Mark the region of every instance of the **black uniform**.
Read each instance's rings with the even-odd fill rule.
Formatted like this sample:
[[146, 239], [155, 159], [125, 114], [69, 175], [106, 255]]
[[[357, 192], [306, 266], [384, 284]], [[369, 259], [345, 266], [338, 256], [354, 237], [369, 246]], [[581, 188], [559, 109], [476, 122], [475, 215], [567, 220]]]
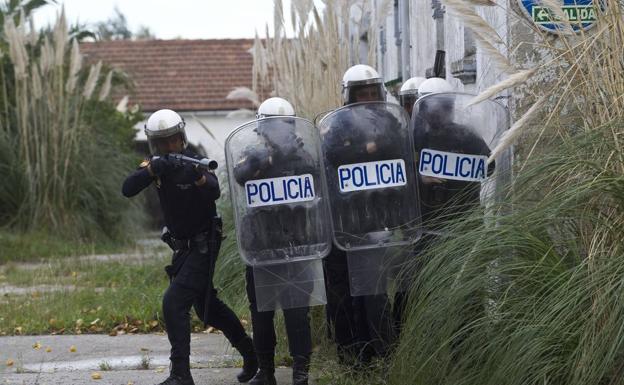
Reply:
[[[326, 308], [329, 331], [337, 345], [339, 358], [343, 361], [351, 356], [362, 362], [366, 362], [374, 355], [384, 356], [395, 337], [390, 324], [390, 304], [386, 294], [351, 297], [347, 257], [346, 253], [333, 244], [331, 252], [324, 260], [328, 299]], [[402, 158], [400, 142], [404, 139], [399, 132], [381, 130], [377, 127], [398, 127], [399, 123], [393, 115], [378, 108], [379, 104], [372, 104], [357, 111], [346, 109], [338, 112], [332, 125], [323, 140], [324, 151], [328, 160], [336, 170], [341, 165]], [[350, 194], [349, 198], [339, 202], [335, 210], [339, 222], [359, 224], [359, 229], [352, 230], [361, 234], [378, 231], [396, 226], [400, 207], [409, 203], [401, 201], [401, 194], [396, 194], [392, 187], [381, 190], [366, 191]], [[374, 142], [375, 150], [369, 152], [366, 146]], [[396, 209], [387, 209], [392, 204], [396, 205]]]
[[[243, 185], [250, 180], [254, 180], [306, 174], [317, 174], [311, 155], [304, 150], [303, 144], [294, 131], [295, 123], [282, 119], [259, 120], [256, 131], [259, 136], [259, 144], [244, 149], [241, 158], [234, 168], [234, 177], [238, 184]], [[307, 238], [306, 226], [311, 226], [306, 216], [307, 209], [302, 205], [282, 205], [276, 206], [250, 208], [242, 220], [241, 240], [244, 248], [251, 250], [269, 250], [307, 244], [314, 241]], [[246, 276], [246, 285], [252, 318], [253, 336], [254, 346], [258, 354], [261, 370], [272, 370], [272, 364], [276, 342], [274, 327], [274, 311], [258, 311], [253, 271], [253, 267], [247, 265]], [[295, 359], [295, 365], [299, 358], [307, 363], [312, 352], [308, 307], [301, 307], [283, 310], [290, 353]]]
[[[190, 376], [189, 367], [190, 343], [190, 310], [193, 306], [198, 316], [206, 324], [221, 330], [234, 347], [239, 347], [247, 336], [238, 318], [229, 307], [218, 298], [216, 290], [211, 283], [222, 237], [221, 230], [221, 219], [217, 217], [215, 201], [220, 195], [218, 179], [213, 173], [199, 170], [188, 164], [180, 164], [170, 169], [158, 178], [150, 176], [145, 163], [138, 170], [126, 178], [122, 191], [126, 197], [132, 197], [153, 183], [156, 185], [166, 224], [171, 236], [168, 243], [175, 250], [172, 259], [172, 264], [165, 268], [170, 278], [170, 284], [163, 297], [163, 312], [171, 348], [172, 373], [183, 377]], [[194, 185], [201, 171], [205, 177], [207, 182], [200, 186]], [[183, 155], [199, 158], [187, 149]]]

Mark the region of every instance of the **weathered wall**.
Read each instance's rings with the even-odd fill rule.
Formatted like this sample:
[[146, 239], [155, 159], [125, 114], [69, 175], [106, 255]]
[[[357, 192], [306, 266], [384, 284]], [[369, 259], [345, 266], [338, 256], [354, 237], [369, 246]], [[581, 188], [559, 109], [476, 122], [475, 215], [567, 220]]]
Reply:
[[419, 0], [410, 2], [410, 11], [409, 9], [410, 21], [411, 63], [411, 76], [419, 76], [424, 77], [426, 73], [426, 69], [433, 66], [434, 59], [436, 48], [436, 30], [434, 20], [432, 17], [433, 12], [430, 0]]

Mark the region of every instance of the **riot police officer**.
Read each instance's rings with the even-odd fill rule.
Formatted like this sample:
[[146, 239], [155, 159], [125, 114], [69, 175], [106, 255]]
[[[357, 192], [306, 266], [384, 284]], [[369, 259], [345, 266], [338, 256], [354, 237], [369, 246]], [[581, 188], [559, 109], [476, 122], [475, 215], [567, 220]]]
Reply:
[[[419, 86], [419, 98], [414, 108], [412, 123], [417, 164], [420, 166], [422, 152], [431, 150], [455, 155], [465, 154], [472, 157], [487, 157], [490, 153], [489, 147], [482, 136], [472, 127], [459, 123], [462, 117], [456, 115], [456, 104], [457, 94], [453, 93], [453, 88], [444, 78], [429, 78]], [[432, 176], [419, 172], [419, 194], [424, 231], [423, 236], [416, 245], [415, 254], [418, 259], [425, 249], [435, 242], [440, 233], [445, 231], [444, 226], [451, 221], [460, 218], [480, 203], [481, 182], [473, 180], [462, 180], [451, 175], [445, 176]], [[394, 309], [395, 324], [400, 331], [406, 300], [406, 292], [398, 290], [395, 296]], [[493, 172], [494, 164], [492, 163], [484, 174], [488, 176]], [[410, 266], [417, 269], [423, 261], [417, 260], [418, 264]], [[489, 119], [484, 113], [481, 119]], [[481, 124], [482, 128], [488, 124]]]
[[[351, 297], [347, 253], [334, 245], [330, 253], [324, 261], [328, 299], [326, 313], [329, 327], [328, 331], [336, 343], [339, 359], [343, 364], [355, 359], [359, 364], [368, 362], [375, 355], [384, 356], [394, 338], [388, 315], [390, 306], [386, 294]], [[350, 116], [354, 114], [351, 110], [336, 111], [336, 127], [325, 134], [323, 141], [327, 161], [336, 166], [344, 164], [398, 158], [395, 153], [396, 143], [400, 141], [399, 135], [391, 132], [363, 132], [358, 121], [386, 120], [391, 121], [386, 126], [396, 126], [395, 117], [389, 114], [380, 116], [379, 111], [372, 106], [361, 109], [361, 116]], [[366, 205], [364, 200], [386, 199], [388, 195], [374, 192], [370, 194], [355, 193], [349, 202], [343, 202], [333, 210], [339, 221], [343, 218], [344, 223], [356, 223], [360, 226], [359, 233], [366, 233], [392, 226], [395, 218], [388, 217], [387, 213], [394, 210], [382, 210], [383, 205], [375, 204]], [[369, 66], [360, 64], [349, 68], [343, 76], [342, 91], [344, 105], [366, 102], [381, 102], [386, 100], [386, 90], [382, 80], [376, 70]], [[361, 209], [363, 207], [373, 208], [369, 211]]]
[[[277, 96], [266, 100], [259, 106], [255, 131], [259, 138], [254, 145], [249, 146], [243, 150], [242, 155], [233, 168], [234, 180], [243, 187], [247, 181], [314, 173], [314, 163], [311, 156], [303, 147], [302, 139], [295, 133], [295, 120], [271, 118], [272, 117], [294, 117], [295, 113], [291, 103]], [[243, 228], [241, 240], [245, 243], [244, 247], [258, 249], [276, 249], [301, 246], [308, 243], [306, 226], [310, 226], [304, 206], [274, 205], [253, 208], [242, 218]], [[246, 286], [252, 318], [253, 340], [258, 358], [260, 370], [250, 382], [251, 385], [275, 385], [274, 351], [276, 344], [276, 337], [274, 327], [274, 310], [260, 311], [254, 279], [254, 267], [247, 265], [246, 270]], [[292, 380], [294, 385], [307, 385], [310, 359], [312, 348], [309, 314], [309, 306], [286, 308], [282, 305], [290, 353], [293, 358]]]
[[412, 116], [412, 112], [413, 106], [417, 99], [418, 99], [419, 87], [426, 79], [422, 77], [412, 77], [404, 82], [399, 92], [400, 105], [403, 107], [410, 117]]
[[251, 338], [247, 336], [238, 318], [230, 308], [217, 297], [217, 292], [211, 284], [222, 237], [221, 221], [217, 214], [215, 201], [220, 195], [218, 179], [213, 172], [201, 169], [192, 164], [180, 162], [173, 154], [181, 154], [198, 159], [199, 157], [187, 148], [184, 120], [173, 110], [163, 109], [151, 114], [145, 126], [145, 132], [153, 158], [142, 163], [138, 169], [126, 178], [122, 190], [123, 196], [132, 197], [154, 183], [157, 189], [168, 232], [165, 238], [174, 251], [171, 265], [165, 267], [171, 281], [163, 297], [163, 312], [169, 341], [171, 345], [171, 370], [168, 378], [160, 385], [194, 385], [189, 363], [190, 349], [190, 310], [193, 306], [199, 318], [206, 324], [221, 330], [234, 347], [240, 352], [244, 360], [243, 368], [237, 377], [240, 382], [247, 382], [255, 375], [258, 366]]

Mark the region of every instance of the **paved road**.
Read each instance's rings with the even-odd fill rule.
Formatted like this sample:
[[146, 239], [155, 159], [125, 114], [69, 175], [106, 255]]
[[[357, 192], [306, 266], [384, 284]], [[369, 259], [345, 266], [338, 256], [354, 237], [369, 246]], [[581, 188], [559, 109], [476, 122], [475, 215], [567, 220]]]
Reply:
[[[12, 337], [0, 337], [0, 384], [51, 384], [83, 384], [140, 385], [155, 384], [165, 379], [168, 374], [168, 342], [165, 334], [151, 334], [147, 335], [123, 335], [112, 337], [105, 335], [18, 336]], [[237, 384], [235, 376], [242, 362], [241, 357], [231, 347], [221, 334], [192, 334], [191, 351], [191, 359], [192, 371], [196, 384], [218, 385]], [[290, 368], [277, 368], [278, 384], [291, 384]], [[91, 377], [98, 374], [102, 378], [96, 379]]]

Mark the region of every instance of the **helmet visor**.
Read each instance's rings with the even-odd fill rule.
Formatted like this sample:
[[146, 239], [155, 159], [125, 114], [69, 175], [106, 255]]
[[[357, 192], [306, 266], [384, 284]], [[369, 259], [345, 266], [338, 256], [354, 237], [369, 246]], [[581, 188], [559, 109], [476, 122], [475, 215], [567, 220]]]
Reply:
[[374, 83], [370, 84], [358, 85], [350, 86], [348, 90], [348, 95], [347, 104], [357, 103], [362, 102], [385, 101], [385, 89], [382, 83]]
[[177, 153], [182, 152], [186, 146], [186, 138], [182, 132], [178, 132], [172, 135], [164, 137], [160, 136], [156, 137], [148, 137], [148, 142], [152, 155], [161, 156], [171, 153]]

